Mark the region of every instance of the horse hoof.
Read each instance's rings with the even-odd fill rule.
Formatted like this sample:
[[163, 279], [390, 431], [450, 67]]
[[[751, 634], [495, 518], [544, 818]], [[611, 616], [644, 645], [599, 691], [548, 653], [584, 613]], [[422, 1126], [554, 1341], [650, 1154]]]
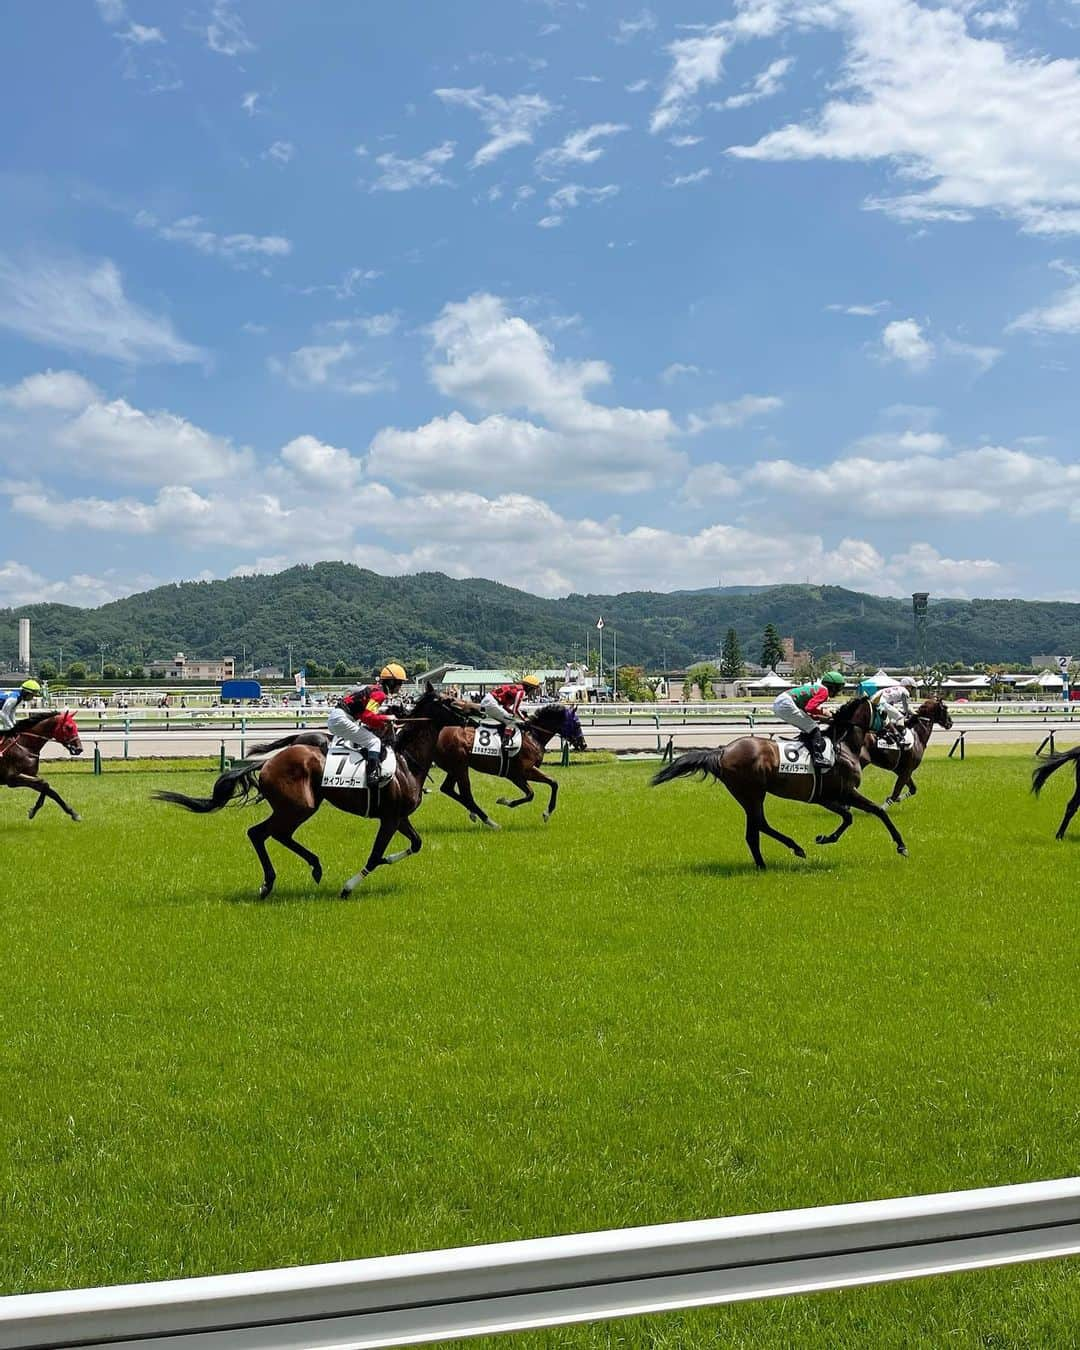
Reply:
[[498, 822], [488, 819], [482, 822], [485, 828], [496, 831], [501, 830], [501, 826]]
[[826, 845], [831, 842], [828, 836], [822, 835], [815, 836], [815, 842], [819, 845]]
[[271, 894], [272, 887], [264, 884], [259, 890], [258, 897], [261, 901], [265, 899]]
[[479, 820], [478, 816], [474, 813], [470, 813], [469, 818], [470, 822], [475, 823]]
[[320, 885], [323, 875], [321, 865], [317, 865], [312, 868], [312, 878], [315, 885]]
[[796, 847], [793, 851], [796, 858], [805, 860], [807, 857], [805, 850], [800, 847]]
[[898, 854], [902, 857], [908, 857], [908, 851], [906, 847], [901, 845], [897, 849]]
[[497, 799], [496, 805], [504, 806], [508, 806], [512, 803], [505, 797], [501, 797]]
[[542, 819], [545, 823], [549, 821], [551, 817], [551, 811], [546, 811], [542, 813]]
[[343, 887], [339, 894], [339, 899], [347, 899], [351, 893], [350, 888], [346, 886], [347, 887]]
[[82, 821], [82, 817], [77, 813], [73, 813], [70, 817], [72, 821], [77, 823]]

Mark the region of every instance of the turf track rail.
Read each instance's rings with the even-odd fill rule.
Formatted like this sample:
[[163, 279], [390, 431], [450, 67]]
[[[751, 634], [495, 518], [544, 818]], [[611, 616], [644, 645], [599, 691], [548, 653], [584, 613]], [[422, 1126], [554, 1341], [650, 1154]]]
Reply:
[[865, 1285], [1080, 1254], [1080, 1177], [1054, 1181], [550, 1238], [279, 1270], [0, 1298], [0, 1349], [59, 1350], [61, 1346], [246, 1350], [326, 1350], [412, 1344]]

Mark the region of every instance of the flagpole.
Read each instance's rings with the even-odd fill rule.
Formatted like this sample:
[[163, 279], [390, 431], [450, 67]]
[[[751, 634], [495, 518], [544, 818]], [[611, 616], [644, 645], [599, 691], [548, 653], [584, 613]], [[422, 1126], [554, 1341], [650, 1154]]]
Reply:
[[618, 676], [617, 657], [617, 630], [613, 628], [613, 702], [617, 697], [617, 680]]

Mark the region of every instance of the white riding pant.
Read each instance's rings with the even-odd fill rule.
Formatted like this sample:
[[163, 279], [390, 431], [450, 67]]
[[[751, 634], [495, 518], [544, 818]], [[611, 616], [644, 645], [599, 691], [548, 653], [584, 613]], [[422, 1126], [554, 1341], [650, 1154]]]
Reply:
[[817, 721], [803, 710], [788, 693], [782, 693], [774, 700], [773, 709], [776, 716], [781, 720], [796, 727], [802, 731], [810, 731], [816, 729], [819, 725]]
[[499, 704], [491, 694], [485, 694], [481, 700], [480, 707], [486, 717], [505, 725], [515, 725], [516, 718]]
[[335, 708], [330, 711], [327, 725], [330, 733], [366, 751], [381, 751], [382, 743], [379, 737], [372, 731], [354, 719], [342, 708]]
[[906, 717], [910, 715], [910, 701], [906, 690], [899, 688], [883, 690], [879, 697], [877, 706], [884, 720], [893, 725], [902, 725]]

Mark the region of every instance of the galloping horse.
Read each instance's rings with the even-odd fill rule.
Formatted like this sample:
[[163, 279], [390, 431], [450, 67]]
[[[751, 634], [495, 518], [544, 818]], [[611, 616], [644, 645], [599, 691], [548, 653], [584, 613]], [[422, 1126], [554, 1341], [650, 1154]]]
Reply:
[[45, 744], [52, 740], [62, 745], [72, 757], [81, 756], [83, 749], [75, 719], [69, 711], [59, 712], [46, 711], [34, 714], [18, 722], [11, 732], [0, 734], [0, 785], [12, 788], [28, 788], [40, 794], [27, 815], [32, 821], [47, 798], [54, 800], [73, 821], [82, 819], [45, 780], [38, 776], [39, 759]]
[[[203, 814], [221, 810], [239, 790], [243, 802], [254, 793], [271, 807], [271, 816], [246, 832], [263, 868], [264, 880], [258, 896], [265, 899], [272, 891], [277, 876], [267, 853], [266, 842], [272, 838], [308, 863], [316, 885], [322, 880], [322, 866], [318, 856], [296, 842], [293, 835], [326, 801], [346, 813], [377, 818], [380, 824], [370, 856], [362, 870], [347, 880], [340, 894], [344, 898], [378, 866], [394, 864], [420, 851], [423, 841], [408, 819], [422, 802], [424, 782], [432, 765], [438, 733], [445, 727], [464, 724], [462, 715], [450, 702], [436, 695], [430, 684], [409, 715], [396, 741], [397, 763], [394, 777], [379, 788], [374, 811], [370, 813], [367, 789], [322, 787], [327, 737], [290, 737], [253, 750], [257, 753], [285, 747], [261, 765], [246, 759], [219, 776], [209, 798], [193, 798], [171, 792], [155, 792], [154, 798]], [[410, 848], [390, 855], [385, 851], [396, 832], [407, 838]]]
[[[746, 841], [758, 869], [765, 869], [759, 843], [761, 832], [785, 845], [800, 859], [807, 855], [798, 843], [772, 828], [765, 819], [764, 804], [767, 795], [814, 803], [815, 779], [812, 774], [793, 774], [780, 772], [781, 750], [776, 741], [746, 735], [716, 750], [687, 752], [653, 777], [653, 786], [696, 773], [719, 780], [743, 808], [746, 816]], [[839, 708], [825, 730], [835, 746], [834, 767], [821, 774], [816, 804], [840, 816], [842, 822], [831, 835], [817, 835], [817, 844], [835, 844], [852, 823], [851, 807], [877, 817], [889, 832], [901, 857], [908, 853], [900, 833], [883, 808], [858, 791], [861, 779], [860, 753], [874, 713], [870, 701], [860, 696]]]
[[1074, 763], [1076, 770], [1076, 789], [1066, 806], [1064, 815], [1055, 836], [1058, 841], [1063, 839], [1070, 821], [1080, 805], [1080, 746], [1051, 756], [1034, 770], [1032, 788], [1037, 797], [1048, 779], [1067, 763]]
[[[542, 817], [546, 822], [554, 812], [557, 804], [558, 783], [539, 771], [547, 745], [557, 734], [578, 750], [586, 750], [587, 746], [577, 711], [565, 705], [554, 703], [543, 707], [526, 722], [519, 753], [507, 762], [505, 776], [524, 794], [518, 799], [497, 798], [497, 804], [513, 809], [535, 799], [529, 782], [545, 783], [550, 789], [549, 804]], [[479, 755], [474, 753], [476, 727], [448, 727], [440, 732], [435, 750], [435, 764], [448, 774], [439, 791], [469, 811], [471, 817], [490, 829], [500, 828], [474, 800], [468, 771], [502, 776], [502, 754]], [[469, 710], [473, 705], [460, 705]]]
[[870, 764], [894, 773], [896, 780], [892, 790], [882, 805], [888, 807], [900, 801], [903, 788], [907, 787], [907, 797], [917, 795], [913, 775], [921, 764], [935, 724], [947, 730], [952, 728], [953, 723], [946, 704], [941, 698], [925, 700], [904, 725], [913, 731], [914, 744], [908, 749], [888, 745], [872, 732], [866, 736], [860, 758], [863, 768]]

